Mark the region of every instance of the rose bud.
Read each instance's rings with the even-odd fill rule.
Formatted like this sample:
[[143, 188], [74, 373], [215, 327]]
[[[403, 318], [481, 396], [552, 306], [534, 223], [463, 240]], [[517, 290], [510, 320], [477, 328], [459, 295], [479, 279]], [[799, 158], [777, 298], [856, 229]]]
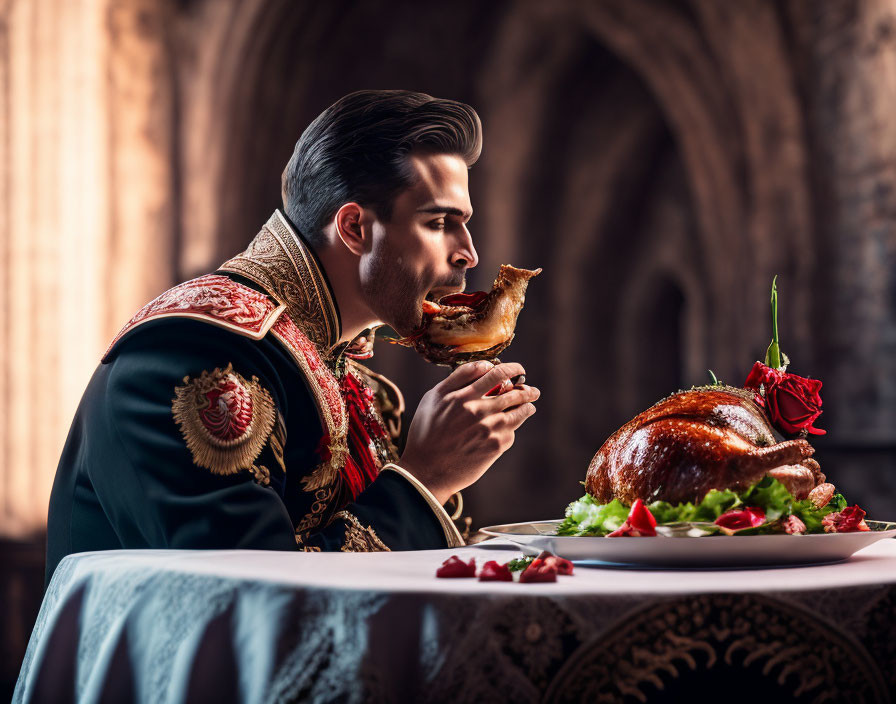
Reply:
[[[758, 405], [764, 407], [772, 423], [785, 433], [796, 434], [803, 430], [810, 434], [819, 435], [826, 434], [824, 430], [812, 426], [821, 414], [822, 401], [820, 393], [823, 383], [819, 380], [802, 377], [795, 374], [781, 372], [757, 361], [744, 384], [745, 388], [757, 391], [755, 400]], [[765, 395], [758, 393], [761, 387]]]

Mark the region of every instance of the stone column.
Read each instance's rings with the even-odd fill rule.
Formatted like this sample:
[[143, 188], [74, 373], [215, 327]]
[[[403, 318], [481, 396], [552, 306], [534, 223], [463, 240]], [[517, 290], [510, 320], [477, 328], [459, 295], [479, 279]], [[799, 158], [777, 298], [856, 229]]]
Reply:
[[896, 2], [892, 0], [841, 0], [832, 3], [797, 3], [803, 14], [807, 58], [807, 78], [816, 165], [814, 171], [818, 192], [820, 246], [827, 264], [816, 289], [815, 327], [825, 344], [825, 413], [823, 424], [836, 444], [896, 447], [896, 119]]

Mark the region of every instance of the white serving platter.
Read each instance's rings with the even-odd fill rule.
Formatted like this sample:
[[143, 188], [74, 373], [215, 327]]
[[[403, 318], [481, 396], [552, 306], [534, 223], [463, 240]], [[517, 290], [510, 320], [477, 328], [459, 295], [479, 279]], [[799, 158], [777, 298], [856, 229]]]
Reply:
[[749, 567], [817, 564], [841, 561], [879, 540], [896, 537], [896, 523], [866, 520], [871, 531], [803, 535], [693, 536], [677, 531], [664, 531], [661, 525], [657, 530], [668, 534], [651, 537], [618, 537], [556, 536], [556, 528], [562, 521], [558, 519], [491, 526], [482, 529], [483, 533], [517, 543], [525, 552], [536, 553], [545, 550], [574, 561], [590, 561], [619, 565], [651, 567]]

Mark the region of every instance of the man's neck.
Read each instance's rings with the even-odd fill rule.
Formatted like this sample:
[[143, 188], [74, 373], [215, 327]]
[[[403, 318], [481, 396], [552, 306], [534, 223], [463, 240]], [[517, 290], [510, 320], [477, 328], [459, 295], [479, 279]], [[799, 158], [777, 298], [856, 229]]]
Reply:
[[363, 296], [360, 288], [357, 259], [349, 253], [340, 250], [336, 245], [318, 248], [314, 247], [315, 253], [328, 278], [339, 311], [341, 322], [341, 335], [339, 342], [350, 342], [365, 330], [381, 323], [363, 302]]

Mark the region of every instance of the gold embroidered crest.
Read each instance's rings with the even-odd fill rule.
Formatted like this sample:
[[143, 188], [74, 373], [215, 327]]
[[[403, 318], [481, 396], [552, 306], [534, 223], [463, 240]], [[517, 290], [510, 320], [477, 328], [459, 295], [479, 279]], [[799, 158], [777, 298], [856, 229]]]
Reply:
[[275, 420], [275, 408], [272, 398], [254, 375], [249, 381], [232, 369], [229, 363], [225, 369], [216, 368], [212, 371], [203, 371], [199, 377], [184, 377], [183, 385], [176, 387], [172, 407], [175, 422], [179, 426], [195, 464], [219, 475], [230, 475], [248, 469], [261, 484], [270, 479], [266, 468], [255, 468], [253, 464], [271, 435]]

